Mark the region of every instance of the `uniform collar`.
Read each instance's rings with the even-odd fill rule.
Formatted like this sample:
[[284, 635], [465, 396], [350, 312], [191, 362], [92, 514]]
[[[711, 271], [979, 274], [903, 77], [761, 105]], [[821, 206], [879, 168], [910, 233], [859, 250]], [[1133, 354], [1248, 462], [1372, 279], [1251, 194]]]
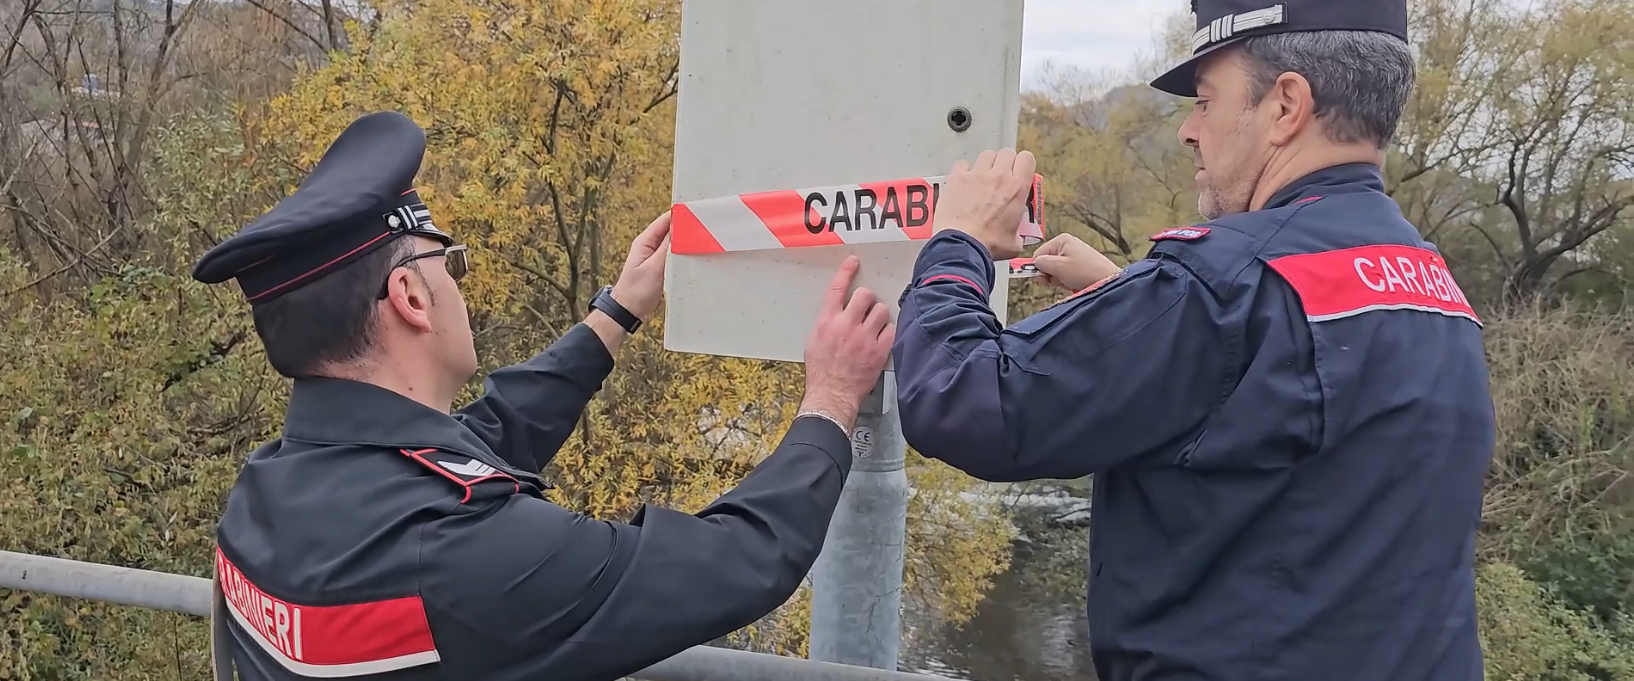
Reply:
[[1262, 210], [1268, 210], [1282, 207], [1303, 199], [1335, 194], [1371, 191], [1384, 193], [1384, 182], [1382, 171], [1378, 166], [1367, 163], [1348, 163], [1320, 169], [1295, 180], [1273, 194]]
[[295, 379], [286, 415], [284, 438], [318, 444], [375, 446], [394, 449], [419, 449], [432, 448], [465, 455], [516, 475], [527, 476], [529, 483], [538, 479], [533, 472], [520, 471], [509, 465], [471, 431], [453, 417], [393, 391], [373, 384], [345, 379], [321, 377]]

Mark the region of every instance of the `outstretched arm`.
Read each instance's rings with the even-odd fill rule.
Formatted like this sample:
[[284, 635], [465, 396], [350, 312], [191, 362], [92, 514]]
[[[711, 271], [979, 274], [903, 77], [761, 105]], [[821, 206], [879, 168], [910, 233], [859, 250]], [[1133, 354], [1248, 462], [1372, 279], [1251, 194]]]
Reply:
[[853, 460], [849, 434], [859, 405], [884, 368], [894, 332], [886, 307], [861, 288], [845, 303], [846, 292], [858, 265], [849, 258], [832, 282], [806, 349], [806, 397], [782, 444], [735, 489], [694, 515], [648, 505], [628, 524], [592, 520], [535, 498], [515, 495], [493, 513], [474, 513], [425, 539], [423, 586], [428, 603], [462, 625], [448, 628], [448, 636], [474, 635], [506, 641], [510, 659], [487, 661], [507, 678], [619, 679], [690, 647], [708, 642], [754, 622], [788, 600], [817, 558]]
[[788, 600], [818, 556], [852, 460], [848, 434], [822, 417], [801, 417], [794, 422], [781, 445], [736, 488], [694, 515], [648, 505], [628, 524], [590, 519], [533, 497], [515, 496], [496, 512], [470, 515], [469, 526], [450, 527], [427, 540], [422, 556], [423, 591], [429, 607], [446, 612], [477, 637], [508, 642], [509, 660], [489, 660], [489, 664], [506, 666], [505, 678], [621, 678], [696, 645], [701, 645], [756, 621]]
[[994, 267], [983, 244], [956, 230], [934, 236], [922, 251], [901, 305], [899, 333], [893, 349], [904, 436], [916, 450], [987, 481], [1077, 478], [1118, 465], [1176, 453], [1202, 430], [1204, 420], [1225, 393], [1229, 349], [1239, 340], [1226, 331], [1213, 295], [1180, 264], [1158, 258], [1139, 261], [1112, 279], [1004, 329], [986, 303], [994, 283]]
[[[510, 464], [524, 471], [537, 472], [547, 465], [573, 431], [590, 399], [601, 387], [614, 366], [614, 358], [629, 334], [599, 309], [541, 353], [527, 361], [494, 371], [484, 380], [484, 396], [452, 414]], [[651, 318], [661, 298], [667, 254], [666, 240], [671, 223], [669, 212], [660, 216], [633, 242], [623, 270], [612, 293], [613, 299], [643, 321]]]
[[548, 463], [574, 430], [588, 402], [601, 387], [615, 365], [613, 356], [593, 325], [588, 321], [575, 326], [544, 351], [524, 362], [495, 370], [485, 378], [483, 396], [451, 414], [480, 438], [505, 461], [523, 471], [538, 472]]

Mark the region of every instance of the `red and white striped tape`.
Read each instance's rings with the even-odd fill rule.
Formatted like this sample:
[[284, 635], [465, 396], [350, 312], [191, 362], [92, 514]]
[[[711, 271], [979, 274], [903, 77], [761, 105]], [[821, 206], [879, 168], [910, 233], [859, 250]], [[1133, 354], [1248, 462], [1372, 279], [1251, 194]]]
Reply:
[[[678, 254], [703, 254], [742, 251], [922, 240], [931, 237], [933, 214], [945, 177], [928, 177], [808, 189], [769, 191], [678, 203], [672, 206], [671, 252]], [[1044, 205], [1041, 175], [1035, 175], [1020, 228], [1025, 246], [1043, 241]]]

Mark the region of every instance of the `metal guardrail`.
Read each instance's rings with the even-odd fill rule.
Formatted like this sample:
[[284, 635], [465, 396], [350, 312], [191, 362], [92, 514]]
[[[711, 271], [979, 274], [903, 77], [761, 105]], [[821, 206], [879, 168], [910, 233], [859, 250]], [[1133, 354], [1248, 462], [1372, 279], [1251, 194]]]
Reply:
[[[0, 551], [0, 587], [208, 617], [211, 609], [211, 581], [202, 578], [5, 551]], [[697, 646], [637, 673], [631, 677], [648, 681], [953, 681], [944, 677], [883, 670], [703, 646]]]

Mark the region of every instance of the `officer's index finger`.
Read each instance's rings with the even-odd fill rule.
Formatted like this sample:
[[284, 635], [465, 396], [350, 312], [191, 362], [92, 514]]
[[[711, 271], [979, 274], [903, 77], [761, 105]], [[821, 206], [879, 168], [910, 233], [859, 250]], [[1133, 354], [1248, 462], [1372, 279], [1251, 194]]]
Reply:
[[1041, 255], [1061, 255], [1065, 253], [1074, 237], [1069, 234], [1063, 233], [1052, 238], [1035, 250], [1035, 257]]
[[832, 279], [821, 306], [822, 316], [827, 317], [835, 315], [841, 311], [851, 283], [860, 266], [856, 256], [850, 255], [844, 260]]

